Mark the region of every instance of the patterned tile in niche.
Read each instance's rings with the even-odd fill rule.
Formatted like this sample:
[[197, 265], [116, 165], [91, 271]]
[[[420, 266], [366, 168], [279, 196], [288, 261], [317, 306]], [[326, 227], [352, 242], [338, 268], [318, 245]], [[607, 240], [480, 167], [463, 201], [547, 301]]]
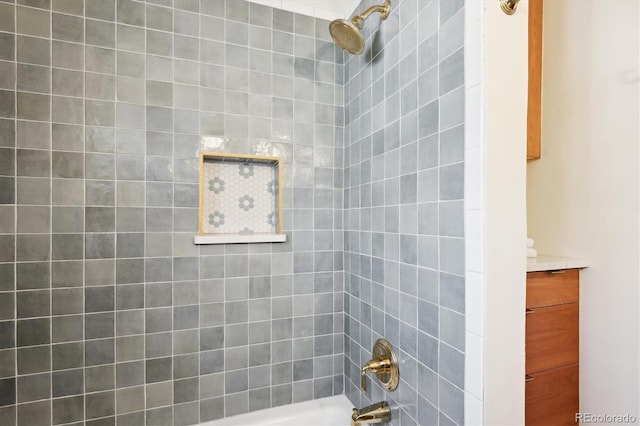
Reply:
[[251, 178], [254, 174], [254, 165], [252, 164], [241, 163], [238, 165], [239, 171], [239, 175], [245, 177], [243, 178], [247, 179]]
[[239, 208], [245, 211], [248, 211], [254, 208], [254, 198], [247, 194], [244, 195], [244, 196], [239, 199]]
[[209, 224], [215, 226], [213, 227], [218, 228], [224, 225], [225, 221], [224, 222], [225, 215], [218, 211], [213, 212], [215, 213], [209, 214]]
[[209, 190], [216, 194], [218, 194], [223, 191], [224, 191], [225, 187], [225, 182], [218, 177], [216, 177], [210, 180], [209, 181]]
[[203, 234], [236, 234], [273, 233], [277, 232], [277, 204], [276, 200], [277, 190], [277, 165], [268, 163], [209, 159], [205, 159], [204, 166], [203, 211]]

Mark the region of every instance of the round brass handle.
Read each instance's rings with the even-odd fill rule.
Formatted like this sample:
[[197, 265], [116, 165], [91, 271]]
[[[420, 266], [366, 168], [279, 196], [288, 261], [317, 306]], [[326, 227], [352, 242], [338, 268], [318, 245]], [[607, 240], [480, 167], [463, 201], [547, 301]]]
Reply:
[[375, 373], [382, 386], [389, 391], [394, 391], [398, 386], [400, 373], [398, 359], [392, 346], [386, 339], [379, 339], [375, 342], [372, 354], [372, 359], [377, 360], [384, 360], [388, 361], [385, 368]]

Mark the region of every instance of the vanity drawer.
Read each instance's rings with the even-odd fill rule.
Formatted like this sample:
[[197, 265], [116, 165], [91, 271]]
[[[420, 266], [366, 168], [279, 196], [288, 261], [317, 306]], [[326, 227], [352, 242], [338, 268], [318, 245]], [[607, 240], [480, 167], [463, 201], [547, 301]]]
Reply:
[[578, 363], [579, 357], [579, 305], [575, 303], [532, 309], [526, 314], [526, 370], [527, 374], [546, 370], [561, 366]]
[[543, 306], [549, 306], [569, 303], [578, 302], [579, 298], [579, 269], [570, 269], [566, 270], [537, 272], [531, 272], [527, 274], [526, 308], [531, 308]]
[[567, 366], [529, 375], [525, 384], [525, 422], [527, 426], [547, 426], [551, 425], [558, 426], [576, 424], [575, 415], [579, 410], [579, 368], [577, 364]]

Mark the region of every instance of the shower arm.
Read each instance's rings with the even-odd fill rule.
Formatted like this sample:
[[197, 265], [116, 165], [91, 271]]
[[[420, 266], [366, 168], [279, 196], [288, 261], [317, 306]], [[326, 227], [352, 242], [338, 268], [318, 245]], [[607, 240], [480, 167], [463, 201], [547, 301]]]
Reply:
[[361, 29], [365, 20], [372, 14], [376, 12], [380, 12], [382, 20], [386, 19], [390, 11], [390, 0], [385, 0], [384, 5], [375, 5], [370, 7], [361, 14], [354, 16], [350, 21], [355, 25], [360, 29]]
[[520, 0], [501, 0], [500, 4], [501, 8], [505, 14], [509, 15], [513, 15], [516, 12], [517, 6]]

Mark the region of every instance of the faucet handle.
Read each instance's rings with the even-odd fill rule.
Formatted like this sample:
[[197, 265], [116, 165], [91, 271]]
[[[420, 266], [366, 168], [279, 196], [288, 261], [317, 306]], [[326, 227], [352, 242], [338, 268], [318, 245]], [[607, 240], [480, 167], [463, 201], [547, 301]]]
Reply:
[[361, 373], [361, 391], [362, 393], [366, 393], [367, 391], [366, 382], [366, 378], [367, 366], [365, 365], [366, 366], [362, 368]]
[[361, 373], [361, 391], [366, 394], [366, 375], [367, 371], [377, 374], [382, 374], [386, 373], [390, 370], [392, 363], [391, 358], [383, 357], [379, 359], [373, 359], [367, 362], [367, 364], [362, 368]]

